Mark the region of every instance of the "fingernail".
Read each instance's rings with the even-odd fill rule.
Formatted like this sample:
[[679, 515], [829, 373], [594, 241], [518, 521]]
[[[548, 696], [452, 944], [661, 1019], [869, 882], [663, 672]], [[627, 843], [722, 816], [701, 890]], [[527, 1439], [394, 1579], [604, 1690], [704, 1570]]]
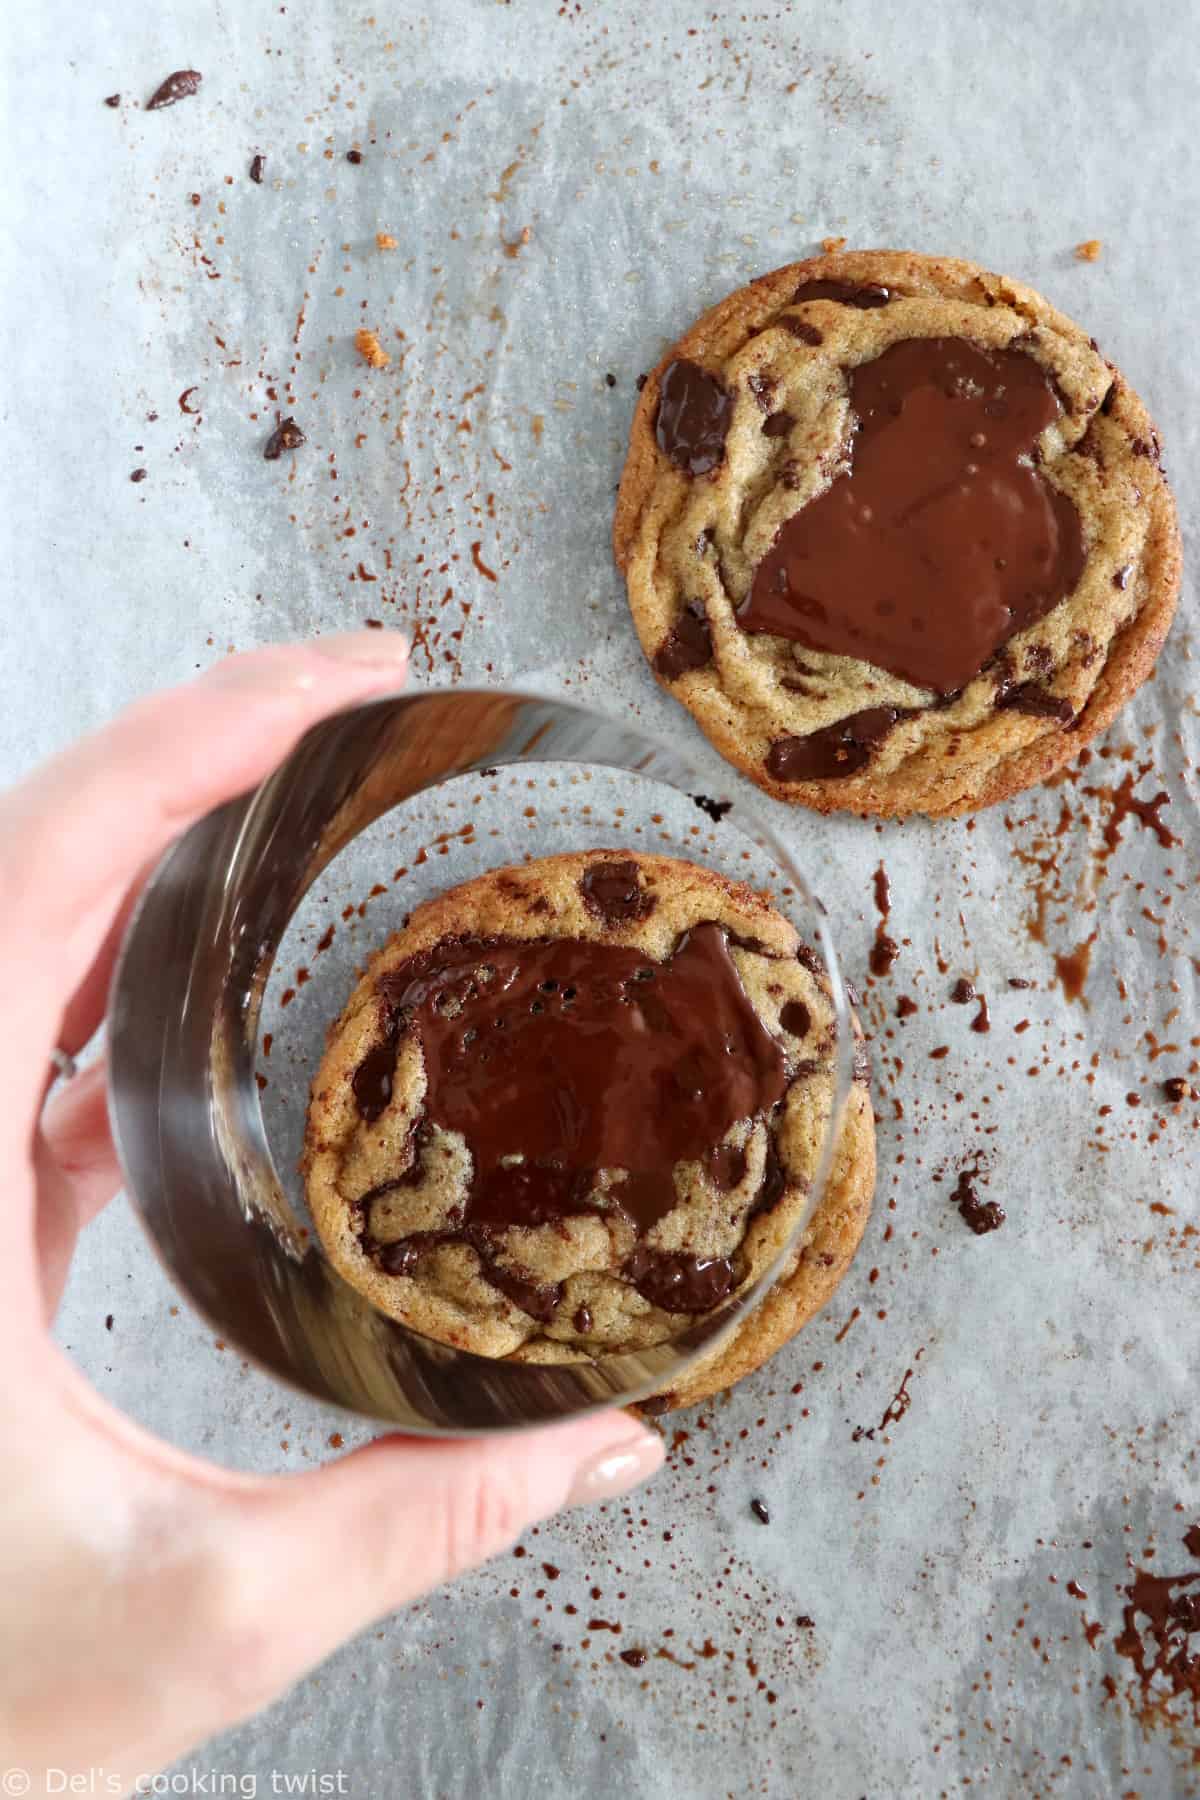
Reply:
[[565, 1502], [570, 1506], [593, 1504], [616, 1498], [642, 1482], [660, 1467], [664, 1456], [663, 1442], [657, 1434], [643, 1430], [615, 1443], [578, 1466]]
[[321, 655], [339, 662], [397, 672], [406, 665], [408, 658], [408, 641], [401, 632], [382, 629], [358, 631], [316, 638], [312, 642], [312, 648]]

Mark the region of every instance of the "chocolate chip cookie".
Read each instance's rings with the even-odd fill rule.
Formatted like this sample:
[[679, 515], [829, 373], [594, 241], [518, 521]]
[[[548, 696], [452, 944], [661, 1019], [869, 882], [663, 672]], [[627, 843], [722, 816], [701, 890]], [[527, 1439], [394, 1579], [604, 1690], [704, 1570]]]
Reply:
[[659, 681], [689, 709], [721, 753], [777, 798], [831, 812], [948, 815], [976, 810], [1046, 777], [1106, 725], [1150, 672], [1177, 603], [1181, 561], [1176, 511], [1162, 469], [1158, 434], [1139, 398], [1084, 331], [1029, 288], [967, 262], [882, 251], [829, 255], [779, 269], [726, 298], [690, 329], [644, 384], [617, 505], [613, 540], [642, 646]]
[[[670, 1340], [757, 1278], [786, 1244], [806, 1204], [834, 1091], [834, 1014], [823, 969], [782, 915], [752, 889], [680, 860], [596, 850], [494, 871], [423, 905], [375, 957], [334, 1026], [310, 1096], [304, 1163], [308, 1200], [322, 1241], [336, 1269], [384, 1312], [426, 1335], [488, 1357], [574, 1361]], [[868, 1217], [874, 1181], [874, 1128], [859, 1040], [856, 1075], [829, 1182], [782, 1279], [731, 1339], [672, 1392], [670, 1404], [687, 1404], [758, 1366], [830, 1297], [851, 1261]]]

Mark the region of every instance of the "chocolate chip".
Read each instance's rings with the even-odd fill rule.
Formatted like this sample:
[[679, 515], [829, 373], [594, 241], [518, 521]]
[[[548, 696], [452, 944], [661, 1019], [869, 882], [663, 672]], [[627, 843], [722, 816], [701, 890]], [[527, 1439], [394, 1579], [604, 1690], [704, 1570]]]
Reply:
[[688, 359], [678, 359], [669, 364], [661, 378], [656, 440], [661, 451], [675, 467], [691, 477], [703, 475], [718, 467], [724, 458], [725, 442], [733, 410], [732, 397], [717, 376]]
[[606, 925], [644, 920], [655, 909], [655, 897], [640, 886], [638, 864], [631, 859], [626, 861], [591, 863], [579, 882], [580, 892], [586, 908]]
[[1074, 719], [1074, 707], [1065, 698], [1051, 694], [1046, 688], [1035, 682], [1024, 682], [1002, 690], [997, 693], [995, 704], [1000, 710], [1015, 710], [1031, 716], [1049, 718], [1065, 724]]
[[770, 414], [764, 421], [762, 427], [762, 435], [769, 437], [777, 437], [786, 436], [791, 430], [795, 423], [794, 417], [785, 410], [779, 410]]
[[654, 670], [664, 681], [674, 681], [684, 674], [705, 666], [712, 660], [711, 630], [703, 603], [698, 600], [687, 601], [677, 624], [662, 641], [653, 659]]
[[812, 300], [827, 299], [862, 310], [878, 308], [888, 304], [891, 294], [888, 288], [879, 284], [858, 284], [833, 280], [814, 280], [800, 285], [792, 296], [791, 304], [798, 304]]
[[817, 327], [804, 320], [785, 314], [777, 321], [780, 327], [799, 340], [811, 346], [818, 346], [824, 341], [823, 334]]
[[806, 735], [780, 738], [773, 743], [766, 759], [767, 773], [777, 780], [786, 782], [843, 778], [855, 773], [867, 763], [875, 746], [883, 740], [901, 716], [897, 708], [878, 707], [863, 710], [833, 725]]
[[782, 1008], [780, 1014], [780, 1023], [783, 1029], [794, 1037], [801, 1039], [807, 1036], [811, 1028], [811, 1014], [806, 1005], [800, 1000], [789, 1000]]

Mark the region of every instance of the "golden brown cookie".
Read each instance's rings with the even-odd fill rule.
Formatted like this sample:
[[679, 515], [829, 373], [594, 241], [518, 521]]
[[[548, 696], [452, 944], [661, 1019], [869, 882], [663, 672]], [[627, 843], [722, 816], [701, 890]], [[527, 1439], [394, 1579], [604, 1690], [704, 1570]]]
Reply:
[[615, 512], [614, 545], [643, 649], [659, 681], [690, 710], [721, 753], [777, 798], [827, 811], [947, 815], [977, 810], [1046, 777], [1103, 729], [1151, 670], [1177, 603], [1181, 562], [1176, 510], [1160, 465], [1159, 437], [1139, 398], [1082, 329], [1025, 286], [965, 262], [887, 250], [827, 255], [777, 270], [724, 299], [687, 332], [645, 381]]
[[[667, 1342], [758, 1278], [788, 1242], [810, 1193], [834, 1090], [834, 1014], [823, 970], [782, 915], [754, 890], [684, 861], [598, 850], [491, 872], [422, 906], [375, 957], [334, 1026], [310, 1096], [304, 1165], [309, 1204], [324, 1247], [338, 1271], [383, 1311], [426, 1335], [482, 1355], [540, 1362], [577, 1360]], [[670, 1399], [687, 1404], [757, 1367], [828, 1299], [848, 1267], [866, 1225], [874, 1182], [874, 1127], [859, 1040], [856, 1073], [828, 1186], [772, 1294]]]

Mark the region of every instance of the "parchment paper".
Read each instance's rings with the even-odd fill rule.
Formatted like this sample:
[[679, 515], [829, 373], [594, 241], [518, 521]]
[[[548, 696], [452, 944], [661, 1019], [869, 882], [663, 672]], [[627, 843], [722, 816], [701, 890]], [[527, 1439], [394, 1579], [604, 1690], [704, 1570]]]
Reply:
[[[814, 250], [821, 237], [966, 255], [1025, 278], [1085, 323], [1146, 398], [1162, 429], [1187, 533], [1197, 508], [1195, 18], [1183, 5], [876, 7], [865, 1], [759, 8], [396, 0], [374, 12], [322, 3], [89, 8], [50, 0], [5, 16], [5, 662], [0, 769], [11, 776], [146, 688], [205, 666], [224, 649], [378, 618], [414, 632], [416, 680], [513, 680], [586, 700], [684, 744], [718, 789], [745, 791], [646, 672], [607, 547], [611, 507], [638, 375], [698, 312], [755, 273]], [[188, 1777], [339, 1774], [355, 1796], [687, 1795], [1188, 1794], [1200, 1788], [1200, 1730], [1186, 1695], [1152, 1706], [1128, 1651], [1159, 1649], [1143, 1614], [1121, 1639], [1130, 1566], [1200, 1573], [1180, 1537], [1200, 1514], [1195, 1405], [1198, 1105], [1165, 1106], [1159, 1084], [1196, 1068], [1196, 738], [1190, 585], [1160, 670], [1084, 769], [968, 824], [887, 826], [777, 814], [830, 909], [874, 1039], [881, 1170], [876, 1210], [857, 1264], [825, 1316], [727, 1401], [682, 1418], [669, 1472], [627, 1505], [547, 1525], [512, 1556], [365, 1634], [268, 1713], [178, 1766]], [[247, 1469], [300, 1469], [367, 1434], [269, 1385], [180, 1308], [122, 1202], [86, 1234], [59, 1322], [61, 1338], [104, 1393], [173, 1441]], [[886, 979], [866, 979], [879, 863], [890, 878], [899, 959]], [[949, 1200], [960, 1173], [979, 1164], [978, 1191], [1007, 1210], [1002, 1230], [976, 1238]], [[166, 74], [202, 70], [200, 94], [160, 113], [141, 108]], [[308, 434], [295, 457], [261, 458], [278, 407]], [[988, 995], [991, 1033], [947, 997], [962, 975]], [[368, 371], [352, 348], [360, 324], [378, 330], [392, 366]], [[616, 1659], [627, 1646], [651, 1652], [640, 1671]]]

